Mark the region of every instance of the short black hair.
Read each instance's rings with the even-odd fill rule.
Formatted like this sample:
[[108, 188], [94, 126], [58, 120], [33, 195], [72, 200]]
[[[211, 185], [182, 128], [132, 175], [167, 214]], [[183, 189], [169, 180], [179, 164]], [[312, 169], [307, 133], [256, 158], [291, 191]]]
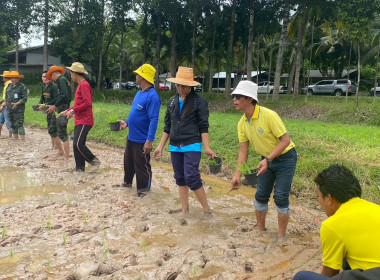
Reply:
[[41, 73], [43, 74], [49, 72], [46, 70]]
[[358, 179], [354, 175], [349, 169], [342, 165], [335, 164], [325, 169], [317, 175], [314, 181], [319, 187], [319, 189], [325, 198], [329, 194], [339, 202], [344, 203], [355, 197], [361, 197], [362, 191]]
[[83, 73], [78, 73], [80, 72], [71, 71], [78, 75], [84, 78], [85, 76], [85, 74]]

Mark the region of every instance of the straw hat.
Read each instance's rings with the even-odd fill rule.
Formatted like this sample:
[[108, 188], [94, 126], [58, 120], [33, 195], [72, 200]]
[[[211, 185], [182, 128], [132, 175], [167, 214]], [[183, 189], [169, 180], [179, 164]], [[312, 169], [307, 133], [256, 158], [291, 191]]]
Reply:
[[0, 75], [2, 77], [8, 78], [8, 76], [9, 76], [11, 72], [9, 71], [3, 71], [3, 73], [4, 74]]
[[144, 64], [137, 69], [138, 70], [133, 71], [134, 74], [139, 75], [145, 79], [147, 81], [153, 85], [154, 83], [154, 79], [156, 71], [156, 70], [152, 65], [148, 64]]
[[244, 80], [245, 81], [240, 81], [235, 89], [231, 94], [232, 95], [241, 95], [253, 98], [255, 100], [258, 102], [258, 96], [257, 98], [258, 89], [258, 85], [252, 81]]
[[70, 71], [78, 73], [87, 74], [89, 73], [87, 72], [82, 64], [78, 62], [74, 62], [71, 67], [67, 67]]
[[202, 85], [194, 80], [193, 68], [191, 68], [179, 66], [177, 73], [175, 78], [169, 78], [166, 80], [172, 83], [188, 86], [192, 87], [195, 86]]
[[24, 76], [25, 75], [20, 75], [18, 71], [12, 71], [5, 77], [8, 78], [23, 78]]
[[64, 67], [53, 65], [53, 67], [52, 65], [46, 75], [46, 77], [48, 80], [52, 80], [52, 76], [51, 76], [53, 72], [57, 71], [61, 72], [62, 75], [64, 75], [65, 71]]

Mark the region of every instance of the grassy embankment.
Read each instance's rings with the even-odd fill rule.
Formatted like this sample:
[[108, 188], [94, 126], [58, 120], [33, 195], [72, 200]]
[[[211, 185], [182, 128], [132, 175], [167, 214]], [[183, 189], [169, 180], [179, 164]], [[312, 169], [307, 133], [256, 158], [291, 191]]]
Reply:
[[[359, 179], [363, 188], [363, 197], [380, 204], [380, 101], [369, 97], [360, 97], [358, 110], [355, 105], [355, 97], [350, 97], [346, 105], [343, 97], [309, 97], [307, 103], [302, 95], [297, 102], [292, 101], [292, 96], [280, 96], [281, 103], [265, 102], [265, 95], [259, 96], [260, 104], [279, 112], [296, 147], [299, 157], [293, 188], [293, 193], [302, 197], [315, 196], [315, 186], [312, 180], [318, 172], [333, 163], [343, 164], [352, 169]], [[210, 137], [211, 147], [224, 161], [223, 174], [230, 178], [236, 166], [236, 158], [239, 147], [237, 137], [236, 126], [242, 114], [236, 111], [232, 105], [232, 101], [225, 102], [221, 93], [218, 97], [214, 96], [209, 98], [210, 113]], [[115, 115], [121, 119], [125, 119], [130, 109], [130, 102], [133, 97], [133, 92], [102, 91], [101, 94], [94, 93], [94, 109], [95, 125], [87, 138], [123, 148], [128, 131], [118, 132], [110, 132], [107, 121], [110, 115]], [[32, 111], [31, 105], [37, 104], [39, 98], [31, 97], [28, 102], [25, 118], [27, 125], [46, 127], [46, 117], [41, 113]], [[163, 119], [166, 107], [162, 106], [155, 147], [158, 143], [163, 127]], [[203, 171], [207, 170], [207, 159], [204, 154], [200, 165]], [[256, 162], [259, 158], [251, 149], [249, 163]], [[161, 93], [164, 106], [171, 93]], [[73, 121], [69, 121], [68, 132], [73, 133]], [[163, 161], [170, 162], [169, 156], [166, 152]], [[123, 103], [127, 100], [127, 104]]]

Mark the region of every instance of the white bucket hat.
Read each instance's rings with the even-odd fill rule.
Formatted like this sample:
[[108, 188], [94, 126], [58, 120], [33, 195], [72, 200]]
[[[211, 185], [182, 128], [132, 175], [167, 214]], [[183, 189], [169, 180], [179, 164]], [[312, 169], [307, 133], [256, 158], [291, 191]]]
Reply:
[[255, 100], [258, 102], [258, 96], [257, 98], [258, 89], [258, 85], [252, 81], [244, 80], [245, 81], [240, 81], [236, 88], [235, 89], [231, 94], [232, 95], [241, 95], [253, 98]]

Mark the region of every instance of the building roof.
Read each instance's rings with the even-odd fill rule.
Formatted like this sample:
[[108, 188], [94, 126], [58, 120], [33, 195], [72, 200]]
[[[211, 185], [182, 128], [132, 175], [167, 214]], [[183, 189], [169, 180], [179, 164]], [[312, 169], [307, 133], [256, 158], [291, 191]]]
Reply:
[[[27, 48], [21, 49], [18, 50], [19, 53], [26, 52], [37, 49], [42, 48], [45, 46], [43, 45], [39, 45], [41, 46], [36, 46]], [[17, 52], [15, 51], [17, 50], [10, 50], [12, 51], [7, 51], [6, 54], [9, 55]]]

